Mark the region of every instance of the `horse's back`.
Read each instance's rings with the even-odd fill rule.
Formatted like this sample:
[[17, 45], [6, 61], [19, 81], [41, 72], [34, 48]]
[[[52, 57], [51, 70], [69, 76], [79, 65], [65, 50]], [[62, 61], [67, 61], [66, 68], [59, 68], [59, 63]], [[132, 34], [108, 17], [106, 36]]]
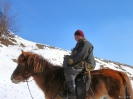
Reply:
[[[91, 77], [92, 83], [92, 88], [95, 94], [96, 93], [104, 92], [104, 91], [106, 92], [102, 94], [108, 94], [108, 96], [112, 97], [113, 99], [117, 99], [115, 98], [119, 99], [121, 97], [119, 96], [124, 97], [125, 95], [129, 97], [130, 96], [132, 96], [132, 98], [130, 98], [131, 99], [133, 98], [132, 94], [133, 94], [133, 92], [129, 77], [123, 72], [111, 69], [99, 69], [101, 70], [97, 70], [91, 71], [91, 73], [92, 79]], [[127, 87], [127, 91], [126, 89]], [[128, 99], [129, 99], [129, 98], [126, 98]]]
[[110, 86], [114, 87], [112, 86], [116, 87], [121, 85], [122, 83], [123, 85], [123, 79], [120, 74], [120, 71], [115, 70], [111, 69], [99, 69], [101, 70], [97, 70], [91, 71], [92, 79], [93, 84], [94, 82], [98, 82], [97, 83], [101, 81], [106, 82], [104, 83], [108, 86]]

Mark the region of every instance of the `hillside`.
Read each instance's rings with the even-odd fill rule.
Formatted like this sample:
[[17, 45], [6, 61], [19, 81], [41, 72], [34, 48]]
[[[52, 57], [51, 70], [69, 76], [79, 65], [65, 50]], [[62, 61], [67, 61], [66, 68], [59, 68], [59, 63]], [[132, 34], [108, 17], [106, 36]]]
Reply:
[[[51, 46], [42, 44], [40, 44], [30, 41], [24, 39], [16, 35], [14, 35], [12, 34], [9, 39], [10, 40], [2, 39], [0, 38], [0, 77], [0, 99], [32, 99], [31, 97], [26, 83], [15, 84], [11, 82], [10, 78], [13, 71], [16, 67], [17, 65], [16, 60], [19, 55], [20, 55], [21, 51], [21, 50], [35, 52], [33, 53], [37, 53], [40, 55], [44, 57], [52, 63], [55, 64], [62, 66], [63, 58], [63, 56], [70, 53], [70, 51], [69, 51]], [[128, 65], [115, 62], [109, 60], [105, 60], [100, 58], [96, 58], [95, 56], [96, 64], [96, 68], [94, 69], [111, 68], [117, 70], [119, 70], [125, 72], [130, 78], [133, 86], [133, 67]], [[30, 79], [29, 86], [34, 99], [43, 99], [44, 97], [43, 93], [42, 92], [35, 83], [33, 79], [31, 77]]]

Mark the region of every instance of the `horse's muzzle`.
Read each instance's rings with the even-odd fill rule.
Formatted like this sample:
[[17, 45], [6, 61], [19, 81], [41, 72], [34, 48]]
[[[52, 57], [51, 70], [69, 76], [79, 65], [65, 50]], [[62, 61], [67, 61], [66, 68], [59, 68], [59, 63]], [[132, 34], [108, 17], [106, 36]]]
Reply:
[[19, 82], [19, 80], [14, 79], [12, 75], [11, 78], [12, 83], [18, 84]]

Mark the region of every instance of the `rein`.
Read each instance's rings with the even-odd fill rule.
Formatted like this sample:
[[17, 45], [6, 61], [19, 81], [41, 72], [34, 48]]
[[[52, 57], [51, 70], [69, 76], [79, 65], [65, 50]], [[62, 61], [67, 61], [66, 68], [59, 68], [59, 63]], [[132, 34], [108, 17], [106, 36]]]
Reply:
[[34, 99], [31, 93], [31, 91], [29, 87], [28, 81], [26, 80], [29, 91], [31, 98]]
[[24, 81], [28, 84], [27, 85], [31, 98], [34, 99], [31, 93], [31, 90], [30, 90], [28, 82], [30, 81], [27, 81], [27, 80], [25, 76], [23, 74], [22, 76], [26, 81]]
[[[31, 93], [31, 92], [28, 82], [29, 82], [31, 81], [27, 81], [26, 77], [24, 75], [20, 75], [26, 80], [24, 81], [28, 84], [27, 85], [31, 98], [34, 99]], [[58, 94], [60, 90], [61, 86], [61, 85], [63, 82], [63, 77], [62, 75], [61, 83], [60, 83], [58, 91], [52, 99], [56, 99], [55, 98]], [[38, 74], [42, 74], [40, 73], [35, 73], [37, 74], [32, 74], [29, 76], [28, 77], [37, 75]], [[48, 72], [48, 71], [47, 70], [47, 72]]]
[[[31, 92], [28, 82], [29, 82], [31, 81], [27, 81], [26, 77], [24, 75], [20, 75], [26, 80], [24, 82], [28, 83], [27, 84], [27, 85], [31, 98], [34, 99], [31, 93]], [[39, 74], [38, 72], [37, 74], [34, 74], [27, 77], [33, 76]]]

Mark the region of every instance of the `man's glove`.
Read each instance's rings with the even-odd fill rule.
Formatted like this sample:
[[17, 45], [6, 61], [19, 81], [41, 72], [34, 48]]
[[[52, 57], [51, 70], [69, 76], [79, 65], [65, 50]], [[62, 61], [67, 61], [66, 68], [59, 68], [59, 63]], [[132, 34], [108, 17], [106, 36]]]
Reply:
[[71, 65], [73, 65], [73, 59], [69, 58], [68, 60], [68, 64]]

